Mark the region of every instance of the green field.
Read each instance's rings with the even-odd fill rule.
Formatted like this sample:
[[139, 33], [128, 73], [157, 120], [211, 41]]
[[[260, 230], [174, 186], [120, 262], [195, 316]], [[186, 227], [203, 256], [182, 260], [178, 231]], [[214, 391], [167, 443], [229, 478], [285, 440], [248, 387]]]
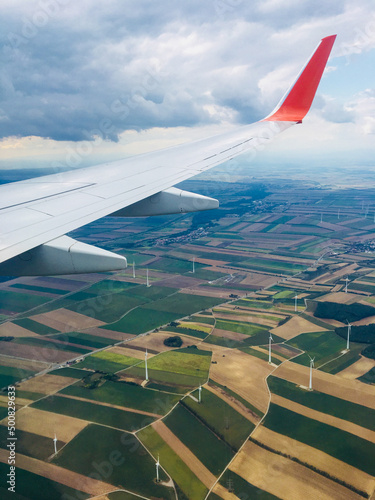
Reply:
[[[16, 429], [16, 436], [17, 440], [16, 445], [16, 451], [18, 453], [42, 460], [45, 460], [54, 453], [54, 444], [52, 439], [36, 434]], [[0, 439], [1, 447], [6, 449], [7, 439], [9, 436], [7, 427], [0, 425]], [[57, 440], [57, 449], [61, 448], [65, 443]]]
[[271, 392], [313, 409], [336, 417], [345, 420], [352, 422], [358, 425], [369, 429], [375, 431], [375, 410], [327, 394], [315, 391], [307, 391], [288, 381], [270, 375], [267, 380]]
[[331, 361], [322, 367], [321, 370], [332, 374], [336, 374], [343, 370], [357, 361], [361, 358], [360, 353], [363, 347], [363, 346], [357, 344], [353, 344], [350, 346], [350, 350], [343, 355], [338, 358]]
[[9, 286], [11, 287], [20, 289], [33, 291], [53, 294], [60, 295], [64, 295], [69, 292], [65, 290], [47, 287], [46, 287], [16, 283]]
[[1, 309], [5, 311], [11, 311], [15, 313], [21, 313], [29, 310], [50, 301], [52, 299], [24, 293], [6, 291], [4, 290], [0, 290], [0, 299]]
[[187, 316], [205, 309], [208, 309], [223, 302], [223, 299], [218, 298], [201, 296], [181, 293], [177, 293], [172, 296], [154, 302], [148, 305], [148, 309], [152, 310], [177, 313], [181, 317]]
[[227, 320], [217, 319], [216, 322], [215, 328], [244, 334], [252, 336], [269, 330], [265, 327], [257, 324], [247, 322], [243, 322], [232, 320]]
[[21, 380], [35, 374], [35, 371], [27, 370], [20, 368], [4, 366], [0, 366], [0, 387], [3, 387], [14, 384], [16, 381]]
[[[53, 463], [60, 466], [79, 473], [126, 489], [147, 497], [162, 498], [167, 500], [175, 497], [172, 489], [155, 482], [155, 462], [135, 437], [136, 436], [95, 424], [90, 424], [84, 429], [53, 459]], [[160, 479], [166, 482], [168, 476], [160, 469]]]
[[341, 338], [331, 331], [326, 332], [317, 332], [301, 334], [289, 341], [288, 342], [291, 346], [296, 347], [307, 352], [295, 358], [292, 361], [299, 364], [309, 366], [309, 356], [315, 359], [315, 367], [318, 368], [325, 363], [334, 358], [340, 355], [341, 351], [346, 348], [346, 342]]
[[218, 476], [233, 456], [233, 450], [221, 440], [190, 412], [180, 404], [164, 419], [164, 422], [170, 429], [197, 457], [214, 475]]
[[114, 373], [122, 370], [140, 362], [138, 359], [106, 351], [101, 351], [85, 357], [83, 361], [76, 365], [79, 368], [86, 368], [106, 372], [110, 372]]
[[168, 326], [162, 329], [165, 331], [183, 334], [183, 335], [187, 335], [201, 339], [202, 339], [206, 338], [208, 334], [199, 331], [181, 327], [174, 327]]
[[55, 395], [56, 396], [50, 396], [34, 403], [31, 406], [38, 409], [55, 413], [66, 415], [100, 424], [133, 432], [153, 422], [155, 418], [133, 412], [129, 412], [115, 408], [84, 401], [77, 400]]
[[[155, 370], [168, 371], [168, 372], [194, 376], [202, 378], [207, 378], [211, 361], [211, 352], [191, 348], [186, 349], [174, 350], [162, 353], [152, 358], [148, 361], [148, 368]], [[144, 362], [139, 366], [144, 368]]]
[[72, 333], [55, 335], [48, 337], [52, 340], [57, 340], [68, 343], [100, 349], [108, 345], [117, 343], [119, 340], [113, 339], [77, 332]]
[[208, 490], [204, 485], [192, 472], [185, 463], [165, 442], [151, 426], [138, 432], [137, 435], [142, 442], [151, 452], [155, 456], [159, 456], [161, 464], [172, 478], [179, 488], [188, 499], [194, 500], [203, 499]]
[[[198, 403], [188, 396], [182, 400], [182, 404], [187, 407], [191, 412], [217, 435], [233, 448], [236, 452], [238, 450], [254, 428], [254, 424], [249, 421], [224, 401], [207, 389], [202, 388], [201, 399], [201, 403]], [[198, 389], [192, 395], [198, 400]]]
[[49, 374], [54, 375], [69, 377], [78, 379], [82, 379], [84, 377], [88, 375], [87, 371], [76, 368], [70, 367], [65, 367], [49, 372]]
[[[269, 334], [268, 330], [262, 330], [260, 332], [250, 336], [246, 339], [242, 341], [233, 340], [226, 338], [213, 335], [209, 335], [204, 341], [204, 343], [218, 345], [229, 348], [242, 348], [250, 346], [260, 345], [264, 345], [268, 344], [269, 338]], [[279, 343], [284, 341], [284, 339], [272, 333], [272, 335], [274, 342]]]
[[155, 286], [148, 288], [142, 285], [130, 288], [128, 287], [123, 291], [96, 296], [91, 297], [74, 303], [68, 306], [69, 309], [82, 314], [93, 317], [104, 322], [109, 323], [116, 321], [133, 308], [167, 296], [176, 291], [176, 289], [165, 287], [157, 287]]
[[44, 335], [58, 333], [58, 331], [53, 328], [47, 326], [34, 320], [27, 318], [23, 318], [25, 319], [15, 320], [12, 322], [24, 328], [40, 335]]
[[136, 334], [145, 333], [179, 318], [181, 316], [177, 313], [165, 312], [152, 310], [145, 307], [138, 307], [127, 314], [123, 318], [116, 322], [102, 328], [104, 328], [125, 333]]
[[358, 378], [361, 382], [369, 384], [375, 384], [375, 367], [374, 367], [365, 374]]
[[[24, 344], [47, 349], [56, 350], [68, 351], [76, 353], [80, 353], [83, 354], [88, 353], [92, 350], [81, 347], [78, 347], [61, 342], [55, 342], [42, 339], [44, 338], [28, 337], [20, 337], [13, 340], [14, 343], [19, 344]], [[52, 355], [50, 359], [54, 359]]]
[[340, 429], [317, 421], [271, 403], [269, 411], [264, 421], [264, 426], [276, 432], [290, 437], [322, 451], [371, 475], [375, 475], [375, 463], [373, 459], [375, 452], [375, 444]]
[[[192, 261], [177, 259], [178, 258], [163, 257], [153, 262], [149, 266], [148, 268], [169, 273], [174, 273], [183, 274], [187, 272], [192, 271], [192, 265], [193, 267]], [[197, 262], [195, 264], [195, 269], [196, 271], [202, 267], [204, 267], [204, 265]]]
[[120, 406], [132, 408], [158, 414], [164, 414], [172, 408], [180, 398], [166, 393], [150, 390], [141, 387], [137, 385], [128, 383], [107, 381], [102, 385], [94, 389], [89, 389], [77, 384], [68, 387], [60, 391], [60, 393], [96, 401], [100, 401]]
[[[44, 500], [61, 499], [65, 498], [70, 499], [78, 498], [83, 500], [90, 497], [90, 495], [81, 491], [69, 487], [62, 484], [25, 470], [17, 466], [16, 475], [16, 493], [10, 492], [5, 486], [0, 486], [0, 496], [2, 500]], [[0, 473], [1, 477], [6, 478], [6, 476], [9, 472], [9, 465], [0, 462]]]

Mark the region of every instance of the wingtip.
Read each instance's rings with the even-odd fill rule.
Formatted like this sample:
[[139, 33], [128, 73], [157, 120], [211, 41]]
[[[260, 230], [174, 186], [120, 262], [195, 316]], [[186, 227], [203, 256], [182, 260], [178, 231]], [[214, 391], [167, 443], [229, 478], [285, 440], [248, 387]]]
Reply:
[[263, 121], [284, 121], [301, 122], [306, 115], [310, 108], [314, 98], [330, 54], [337, 35], [330, 35], [321, 39], [317, 48], [302, 70], [294, 84], [288, 91], [273, 111]]

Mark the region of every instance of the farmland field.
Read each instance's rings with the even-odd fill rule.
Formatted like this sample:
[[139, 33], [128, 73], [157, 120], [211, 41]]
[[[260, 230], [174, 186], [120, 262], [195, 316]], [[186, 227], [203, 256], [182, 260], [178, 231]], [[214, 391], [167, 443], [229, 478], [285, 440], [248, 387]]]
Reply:
[[[100, 471], [100, 466], [107, 482], [127, 489], [142, 495], [173, 499], [173, 489], [154, 482], [155, 474], [155, 462], [133, 435], [127, 434], [120, 431], [95, 424], [90, 424], [53, 459], [53, 463], [85, 475], [90, 475], [93, 471], [93, 459], [97, 465], [96, 470]], [[160, 477], [163, 482], [168, 478], [161, 469]]]
[[193, 473], [184, 462], [159, 435], [151, 426], [138, 432], [137, 436], [141, 441], [151, 452], [155, 456], [160, 456], [160, 462], [167, 471], [186, 497], [190, 499], [202, 499], [208, 490], [204, 485]]
[[[202, 387], [202, 395], [201, 393], [202, 402], [198, 403], [189, 397], [185, 397], [182, 402], [184, 406], [187, 406], [189, 410], [226, 442], [234, 449], [238, 450], [255, 426], [246, 419], [219, 397]], [[198, 399], [198, 391], [194, 391], [193, 395]]]
[[121, 355], [113, 353], [106, 351], [101, 351], [85, 357], [84, 361], [83, 361], [76, 365], [78, 369], [79, 368], [85, 368], [107, 372], [116, 372], [140, 362], [139, 359]]
[[375, 431], [375, 410], [326, 394], [315, 391], [307, 391], [292, 383], [270, 375], [267, 380], [270, 389], [272, 393], [276, 394], [318, 411], [349, 421], [361, 426]]
[[145, 389], [137, 385], [120, 382], [115, 382], [107, 381], [102, 385], [94, 389], [89, 389], [76, 384], [68, 387], [59, 392], [63, 394], [84, 398], [95, 401], [99, 401], [124, 407], [132, 408], [154, 413], [165, 414], [178, 401], [179, 397], [156, 391]]
[[152, 422], [154, 418], [133, 412], [129, 412], [93, 403], [55, 395], [56, 396], [50, 396], [34, 403], [31, 406], [38, 409], [70, 416], [76, 418], [101, 424], [116, 428], [133, 431], [145, 426]]
[[289, 344], [307, 352], [293, 359], [293, 362], [309, 366], [309, 356], [315, 359], [315, 367], [318, 368], [326, 362], [338, 356], [342, 350], [346, 348], [346, 341], [330, 331], [322, 332], [305, 333], [298, 336], [289, 341]]
[[[83, 500], [90, 497], [90, 495], [64, 485], [46, 478], [41, 475], [38, 475], [18, 467], [17, 470], [17, 493], [12, 493], [7, 490], [8, 489], [0, 485], [0, 495], [3, 500], [22, 500], [27, 498], [29, 500], [50, 500], [56, 498], [62, 498], [65, 496], [73, 498], [79, 493], [79, 498]], [[9, 473], [9, 465], [0, 462], [0, 473], [3, 478]]]
[[169, 428], [196, 456], [214, 475], [218, 475], [233, 456], [233, 452], [229, 447], [204, 425], [190, 412], [180, 404], [165, 418], [164, 422]]
[[321, 450], [328, 454], [353, 466], [371, 475], [375, 475], [375, 464], [372, 458], [375, 452], [375, 445], [368, 441], [336, 428], [301, 415], [271, 403], [269, 411], [263, 424], [268, 428]]

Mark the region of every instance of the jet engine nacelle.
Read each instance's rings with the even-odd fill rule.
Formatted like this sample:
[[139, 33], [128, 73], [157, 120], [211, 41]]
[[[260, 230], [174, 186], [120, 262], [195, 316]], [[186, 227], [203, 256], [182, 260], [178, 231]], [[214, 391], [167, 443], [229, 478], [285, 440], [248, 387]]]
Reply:
[[110, 215], [125, 217], [139, 217], [157, 215], [163, 215], [194, 212], [218, 208], [219, 204], [218, 200], [205, 196], [182, 190], [175, 188], [169, 188], [116, 212]]

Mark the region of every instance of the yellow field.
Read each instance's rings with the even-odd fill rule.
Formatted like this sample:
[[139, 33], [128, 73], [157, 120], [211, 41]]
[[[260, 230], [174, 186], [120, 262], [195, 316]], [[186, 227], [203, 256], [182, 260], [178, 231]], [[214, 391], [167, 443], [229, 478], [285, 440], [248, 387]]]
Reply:
[[326, 471], [331, 475], [348, 483], [359, 489], [364, 490], [371, 494], [375, 486], [375, 478], [317, 449], [295, 440], [286, 436], [281, 435], [263, 426], [259, 426], [254, 432], [252, 436], [255, 439], [263, 443], [271, 448], [296, 458], [313, 466], [320, 470]]
[[346, 293], [342, 291], [338, 292], [328, 293], [327, 294], [317, 298], [316, 300], [319, 301], [324, 302], [326, 301], [346, 304], [350, 304], [356, 302], [358, 302], [358, 295], [350, 293], [351, 292]]
[[266, 384], [265, 379], [274, 368], [265, 361], [242, 352], [232, 349], [227, 349], [223, 347], [200, 344], [199, 348], [213, 351], [212, 361], [216, 361], [216, 364], [211, 364], [210, 374], [210, 378], [219, 383], [228, 387], [264, 413], [268, 407], [269, 397], [268, 388]]
[[[135, 358], [140, 360], [144, 360], [145, 356], [145, 352], [120, 346], [116, 346], [105, 351], [109, 352]], [[154, 356], [154, 354], [149, 353], [147, 358], [150, 358]]]
[[362, 357], [360, 359], [348, 367], [337, 374], [336, 376], [342, 377], [346, 379], [354, 380], [363, 375], [372, 369], [375, 365], [375, 360], [370, 359], [368, 358]]
[[303, 318], [299, 316], [293, 316], [288, 322], [282, 325], [271, 330], [271, 332], [287, 340], [292, 338], [302, 333], [306, 333], [320, 331], [324, 331], [325, 329], [314, 324]]
[[26, 431], [53, 439], [56, 432], [58, 440], [67, 443], [77, 435], [87, 424], [87, 422], [76, 418], [33, 408], [26, 407], [17, 412], [17, 429]]
[[62, 308], [57, 310], [33, 316], [30, 318], [41, 323], [64, 333], [79, 330], [105, 325], [105, 323], [94, 318]]
[[0, 336], [26, 337], [37, 336], [39, 336], [37, 334], [20, 326], [10, 322], [7, 322], [0, 325]]
[[76, 379], [68, 377], [59, 376], [55, 375], [46, 374], [44, 375], [38, 376], [24, 382], [19, 385], [19, 389], [22, 390], [40, 393], [45, 394], [50, 394], [56, 392], [73, 383], [77, 381]]
[[[334, 375], [317, 370], [313, 370], [313, 388], [320, 392], [322, 392], [365, 406], [375, 409], [375, 396], [373, 387], [355, 380], [344, 379]], [[309, 381], [309, 367], [286, 361], [276, 369], [275, 375], [281, 378], [285, 379], [298, 385], [307, 386]]]
[[241, 476], [251, 484], [268, 492], [275, 495], [279, 498], [287, 500], [355, 500], [362, 498], [346, 488], [324, 477], [301, 465], [281, 456], [264, 449], [252, 442], [248, 441], [244, 446], [229, 468]]

